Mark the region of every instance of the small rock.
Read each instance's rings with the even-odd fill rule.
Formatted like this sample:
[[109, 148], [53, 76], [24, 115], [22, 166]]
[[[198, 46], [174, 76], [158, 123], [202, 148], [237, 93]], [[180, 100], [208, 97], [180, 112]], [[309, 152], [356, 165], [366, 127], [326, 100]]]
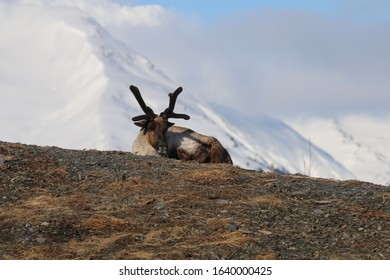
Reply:
[[227, 227], [228, 230], [231, 231], [236, 231], [238, 229], [238, 225], [236, 223], [232, 222], [231, 221]]
[[153, 208], [153, 209], [160, 210], [164, 209], [165, 208], [165, 204], [162, 202], [158, 202]]
[[40, 244], [42, 244], [46, 242], [46, 239], [41, 237], [37, 237], [39, 238], [36, 238], [36, 241]]
[[31, 238], [30, 237], [26, 237], [22, 242], [22, 244], [26, 244], [31, 241]]
[[[265, 235], [270, 235], [273, 233], [270, 231], [264, 230], [260, 230], [259, 232]], [[306, 235], [307, 237], [307, 234]]]
[[344, 239], [348, 239], [346, 240], [350, 239], [350, 235], [349, 234], [344, 232], [342, 235], [343, 240]]
[[115, 217], [121, 219], [125, 219], [128, 215], [125, 213], [119, 213], [115, 215]]
[[215, 202], [216, 204], [221, 205], [225, 205], [229, 204], [229, 201], [224, 199], [217, 199]]
[[134, 200], [130, 199], [127, 199], [123, 202], [128, 206], [132, 206], [136, 205], [136, 202]]
[[49, 226], [49, 222], [43, 222], [42, 221], [41, 226]]

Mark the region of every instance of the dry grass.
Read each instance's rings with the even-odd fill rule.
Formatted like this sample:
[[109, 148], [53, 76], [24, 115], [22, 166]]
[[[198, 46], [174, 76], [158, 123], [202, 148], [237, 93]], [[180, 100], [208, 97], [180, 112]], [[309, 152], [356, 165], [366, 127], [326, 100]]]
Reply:
[[0, 142], [0, 192], [0, 258], [5, 259], [390, 259], [390, 188], [353, 180], [340, 181], [295, 175], [279, 175], [246, 170], [222, 164], [209, 165], [154, 158], [142, 158], [121, 152], [75, 151]]
[[261, 195], [259, 196], [252, 197], [248, 198], [245, 202], [247, 203], [254, 204], [274, 204], [279, 205], [287, 202], [281, 199], [271, 195]]

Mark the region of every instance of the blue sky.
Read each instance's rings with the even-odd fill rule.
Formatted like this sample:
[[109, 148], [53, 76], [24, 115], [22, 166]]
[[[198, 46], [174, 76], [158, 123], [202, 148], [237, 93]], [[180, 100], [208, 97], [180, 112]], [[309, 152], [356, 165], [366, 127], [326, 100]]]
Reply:
[[267, 8], [297, 10], [323, 13], [329, 15], [346, 15], [365, 20], [381, 19], [385, 18], [390, 19], [390, 1], [384, 0], [199, 0], [195, 1], [181, 0], [115, 0], [113, 1], [125, 5], [145, 5], [156, 4], [168, 9], [190, 16], [194, 16], [199, 18], [206, 22], [213, 22], [233, 12], [245, 12]]
[[317, 1], [309, 0], [297, 0], [293, 1], [289, 0], [210, 0], [185, 1], [181, 0], [135, 0], [131, 1], [127, 0], [114, 0], [118, 3], [128, 5], [141, 5], [156, 4], [168, 9], [176, 11], [187, 15], [196, 16], [206, 21], [214, 21], [232, 12], [245, 12], [261, 8], [270, 8], [293, 9], [329, 12], [333, 9], [338, 1], [332, 0], [315, 0]]

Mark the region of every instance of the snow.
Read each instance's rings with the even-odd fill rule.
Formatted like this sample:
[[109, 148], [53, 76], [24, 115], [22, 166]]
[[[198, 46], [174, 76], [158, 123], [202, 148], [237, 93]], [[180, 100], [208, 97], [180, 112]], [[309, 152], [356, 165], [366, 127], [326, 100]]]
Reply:
[[[131, 117], [141, 114], [141, 110], [129, 90], [129, 85], [133, 84], [139, 87], [147, 104], [157, 113], [163, 111], [168, 105], [168, 94], [180, 86], [150, 61], [113, 36], [99, 24], [105, 18], [110, 18], [111, 7], [103, 10], [108, 1], [95, 2], [93, 14], [98, 20], [84, 10], [88, 2], [78, 1], [29, 1], [0, 3], [0, 83], [1, 100], [0, 107], [0, 139], [4, 141], [56, 146], [75, 149], [96, 149], [129, 151], [139, 129], [131, 123]], [[310, 142], [281, 120], [264, 116], [249, 120], [239, 115], [229, 116], [229, 121], [207, 104], [207, 100], [199, 100], [196, 93], [182, 84], [184, 91], [177, 100], [176, 112], [190, 114], [191, 120], [175, 120], [177, 125], [190, 127], [200, 133], [214, 136], [228, 149], [235, 164], [245, 168], [271, 170], [280, 172], [301, 173], [313, 176], [345, 179], [354, 178], [353, 174], [335, 158], [317, 146], [313, 138]], [[124, 12], [138, 15], [131, 20], [151, 22], [148, 17], [138, 12], [140, 8], [127, 7]], [[143, 12], [159, 12], [157, 7], [145, 7]]]
[[336, 160], [340, 162], [347, 168], [353, 172], [359, 179], [380, 184], [390, 185], [390, 149], [387, 147], [390, 142], [390, 115], [386, 116], [374, 116], [356, 114], [345, 116], [337, 119], [319, 118], [312, 118], [308, 120], [295, 120], [288, 123], [303, 135], [312, 139], [318, 146], [332, 154]]

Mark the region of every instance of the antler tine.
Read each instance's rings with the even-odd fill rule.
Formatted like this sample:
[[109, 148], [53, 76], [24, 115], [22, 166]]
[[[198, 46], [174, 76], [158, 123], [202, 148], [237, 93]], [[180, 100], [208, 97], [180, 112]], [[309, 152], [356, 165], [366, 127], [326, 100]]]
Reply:
[[132, 121], [136, 122], [142, 120], [150, 120], [151, 118], [151, 116], [149, 115], [138, 115], [140, 116], [136, 116], [132, 118]]
[[183, 88], [182, 87], [178, 87], [174, 92], [175, 93], [169, 93], [169, 99], [170, 97], [169, 104], [169, 105], [167, 109], [167, 112], [171, 112], [173, 113], [176, 102], [178, 96], [183, 90]]
[[[129, 87], [131, 91], [134, 95], [141, 108], [144, 112], [149, 118], [152, 116], [153, 116], [154, 118], [155, 114], [151, 108], [147, 106], [146, 105], [144, 101], [138, 88], [139, 87], [133, 86], [135, 85], [130, 85], [130, 87]], [[139, 117], [134, 117], [133, 119], [134, 121], [134, 118], [138, 118], [142, 116], [137, 116]], [[142, 119], [146, 119], [146, 117]]]
[[168, 117], [169, 118], [178, 118], [188, 120], [190, 119], [190, 116], [186, 114], [178, 114], [173, 112], [169, 114]]
[[178, 114], [173, 112], [175, 107], [176, 101], [178, 96], [183, 90], [183, 88], [182, 87], [178, 87], [173, 93], [169, 93], [169, 97], [170, 99], [168, 108], [160, 115], [164, 118], [181, 118], [187, 120], [191, 117], [185, 114]]

